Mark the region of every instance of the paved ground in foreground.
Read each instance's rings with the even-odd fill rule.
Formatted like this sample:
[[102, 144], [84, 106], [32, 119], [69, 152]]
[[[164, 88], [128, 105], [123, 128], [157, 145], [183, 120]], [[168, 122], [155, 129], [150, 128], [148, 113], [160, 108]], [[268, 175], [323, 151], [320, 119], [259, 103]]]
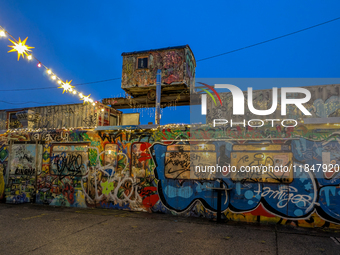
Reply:
[[168, 215], [131, 212], [115, 210], [62, 208], [48, 206], [28, 205], [14, 205], [0, 204], [0, 254], [152, 254], [340, 254], [340, 245], [337, 245], [331, 237], [340, 237], [340, 233], [322, 231], [311, 229], [294, 229], [286, 226], [264, 225], [234, 224], [218, 224], [205, 219], [185, 218]]

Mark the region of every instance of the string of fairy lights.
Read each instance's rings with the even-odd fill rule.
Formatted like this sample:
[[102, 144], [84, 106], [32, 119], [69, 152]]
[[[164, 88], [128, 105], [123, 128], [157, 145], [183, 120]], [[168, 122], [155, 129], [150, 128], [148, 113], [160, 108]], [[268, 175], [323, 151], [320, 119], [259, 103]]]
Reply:
[[49, 68], [40, 61], [32, 54], [32, 50], [34, 47], [26, 45], [28, 37], [23, 40], [19, 37], [18, 41], [6, 30], [0, 25], [0, 38], [4, 38], [8, 37], [8, 40], [13, 44], [8, 46], [12, 49], [7, 52], [17, 52], [18, 62], [20, 59], [20, 57], [25, 58], [29, 61], [33, 61], [33, 60], [37, 61], [37, 68], [45, 68], [47, 73], [51, 80], [56, 82], [59, 86], [58, 88], [63, 89], [63, 94], [66, 92], [74, 95], [78, 95], [80, 99], [85, 103], [91, 104], [94, 106], [97, 104], [101, 104], [97, 101], [94, 101], [91, 97], [90, 99], [91, 94], [85, 95], [81, 92], [76, 90], [75, 87], [71, 85], [72, 80], [68, 81], [68, 80], [65, 81], [61, 78]]
[[[99, 104], [100, 106], [104, 106], [98, 101], [94, 101], [91, 97], [90, 99], [91, 94], [86, 96], [81, 92], [76, 90], [74, 86], [71, 85], [72, 80], [68, 81], [68, 80], [65, 81], [52, 71], [52, 69], [43, 64], [32, 52], [33, 47], [26, 44], [28, 37], [23, 40], [19, 37], [18, 41], [15, 37], [14, 37], [6, 30], [0, 25], [0, 39], [8, 37], [8, 40], [13, 44], [8, 46], [11, 48], [8, 52], [17, 52], [18, 62], [21, 56], [24, 60], [25, 58], [29, 61], [36, 60], [38, 68], [45, 68], [48, 76], [51, 80], [56, 82], [60, 86], [57, 88], [63, 89], [63, 93], [69, 93], [73, 95], [78, 95], [80, 99], [85, 103], [88, 103], [94, 105]], [[149, 109], [148, 114], [150, 117], [154, 114], [154, 110], [151, 105], [151, 113], [150, 111], [150, 107], [146, 106], [143, 106], [133, 99], [129, 94], [124, 97], [129, 100], [131, 108], [136, 109], [140, 108], [143, 116], [143, 108]], [[171, 102], [166, 103], [161, 105], [161, 113], [163, 112], [163, 108], [173, 106], [176, 110], [176, 102], [180, 99], [182, 92], [176, 99]], [[101, 109], [102, 111], [105, 109]]]

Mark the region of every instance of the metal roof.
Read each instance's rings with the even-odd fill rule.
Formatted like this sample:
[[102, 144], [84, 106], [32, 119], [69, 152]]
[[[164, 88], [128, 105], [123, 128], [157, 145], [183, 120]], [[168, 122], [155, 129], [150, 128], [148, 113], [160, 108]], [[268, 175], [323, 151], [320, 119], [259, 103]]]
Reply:
[[139, 54], [152, 52], [159, 51], [174, 49], [182, 49], [187, 47], [191, 50], [189, 46], [190, 45], [183, 45], [181, 46], [177, 46], [164, 48], [154, 49], [140, 51], [128, 52], [124, 52], [121, 54], [122, 56], [135, 54]]

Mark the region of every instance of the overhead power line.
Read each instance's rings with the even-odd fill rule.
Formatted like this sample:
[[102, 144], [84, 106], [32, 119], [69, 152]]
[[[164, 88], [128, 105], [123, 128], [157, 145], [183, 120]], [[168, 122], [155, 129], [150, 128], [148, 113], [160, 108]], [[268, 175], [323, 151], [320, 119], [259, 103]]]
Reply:
[[[0, 91], [4, 92], [5, 91], [19, 91], [36, 90], [51, 89], [55, 89], [59, 88], [54, 86], [52, 87], [53, 86], [49, 87], [33, 88], [20, 89], [4, 90], [0, 90]], [[120, 78], [113, 78], [111, 79], [103, 80], [91, 82], [85, 83], [75, 84], [75, 86], [79, 86], [91, 84], [106, 82], [116, 80], [122, 79]]]
[[[253, 47], [273, 41], [286, 37], [317, 27], [336, 21], [340, 19], [340, 17], [335, 18], [312, 26], [292, 32], [281, 36], [276, 37], [257, 43], [236, 49], [223, 53], [200, 59], [195, 62], [198, 62], [208, 60], [214, 58], [232, 53], [246, 49]], [[32, 88], [20, 89], [4, 90], [0, 90], [1, 92], [12, 91], [21, 91], [38, 90], [51, 89], [55, 89], [58, 87], [44, 87], [40, 88]], [[122, 79], [120, 77], [118, 78], [114, 78], [110, 79], [91, 82], [86, 83], [74, 84], [77, 86], [100, 83], [105, 82]]]
[[212, 56], [197, 60], [196, 62], [198, 62], [214, 58], [232, 53], [243, 50], [249, 48], [257, 46], [263, 44], [276, 40], [293, 35], [310, 29], [327, 24], [335, 21], [340, 19], [340, 17], [320, 23], [316, 25], [311, 26], [303, 29], [280, 36], [267, 40], [257, 43], [243, 47], [233, 50], [223, 53]]

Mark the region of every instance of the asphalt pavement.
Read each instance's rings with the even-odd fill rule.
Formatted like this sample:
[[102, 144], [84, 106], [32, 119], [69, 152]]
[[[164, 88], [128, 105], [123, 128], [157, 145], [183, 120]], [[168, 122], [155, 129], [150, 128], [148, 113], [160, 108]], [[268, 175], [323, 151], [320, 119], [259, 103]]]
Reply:
[[0, 204], [0, 254], [153, 254], [289, 254], [340, 254], [340, 243], [335, 239], [340, 237], [339, 232], [318, 229], [296, 228], [278, 225], [263, 225], [239, 223], [218, 223], [200, 218], [187, 218], [171, 215], [124, 211], [120, 210], [67, 208], [26, 204], [16, 205]]

